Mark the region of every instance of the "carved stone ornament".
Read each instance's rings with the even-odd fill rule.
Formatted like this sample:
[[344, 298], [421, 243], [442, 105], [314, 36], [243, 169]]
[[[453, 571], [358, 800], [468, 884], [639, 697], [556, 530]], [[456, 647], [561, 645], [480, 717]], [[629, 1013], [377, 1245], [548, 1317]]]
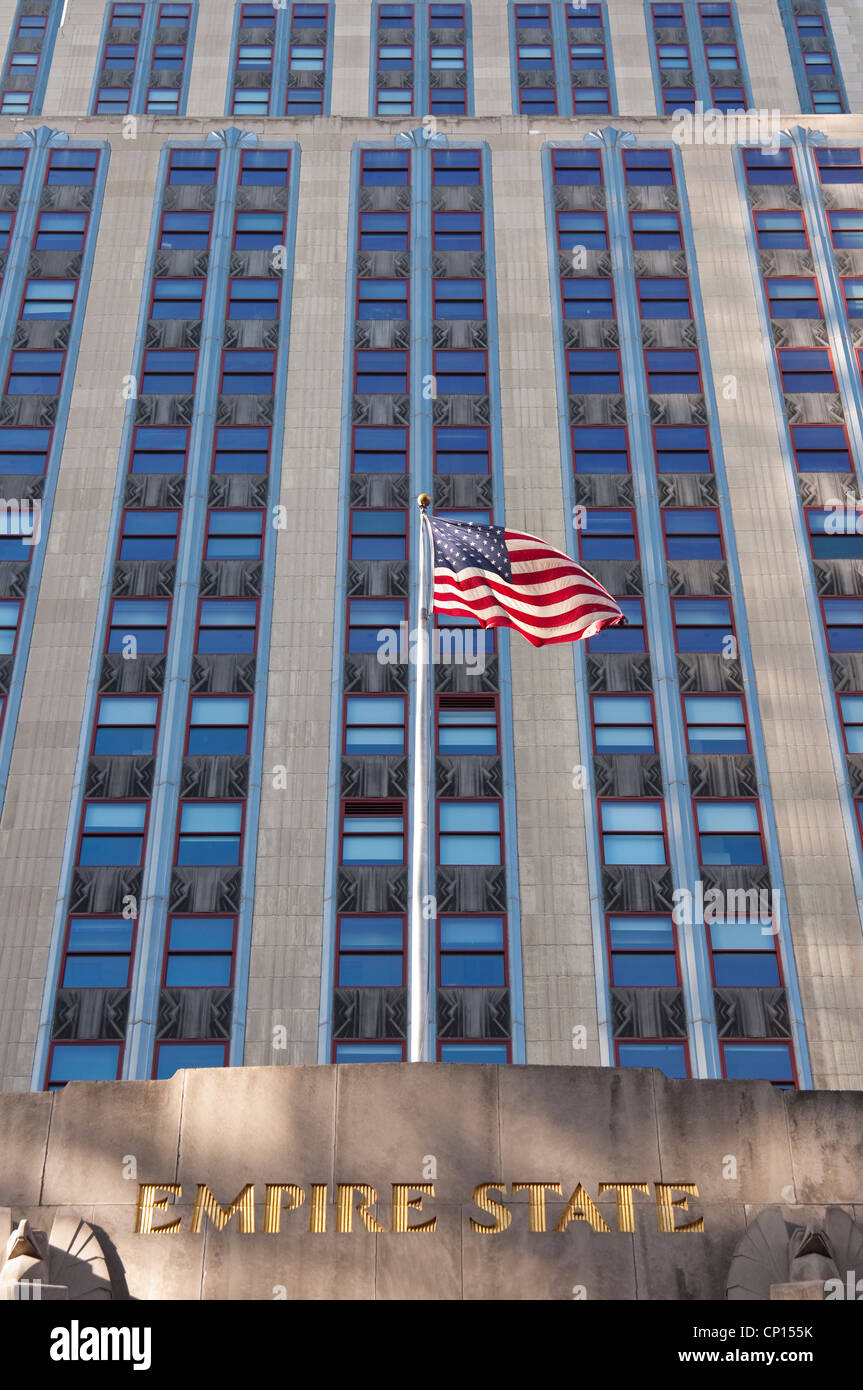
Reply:
[[92, 1226], [69, 1210], [56, 1213], [49, 1235], [33, 1227], [27, 1218], [13, 1225], [9, 1208], [0, 1208], [0, 1239], [8, 1232], [0, 1262], [0, 1300], [109, 1300], [116, 1296], [101, 1244]]
[[787, 1221], [780, 1206], [769, 1206], [749, 1225], [732, 1258], [726, 1283], [726, 1299], [731, 1300], [818, 1300], [859, 1296], [858, 1283], [863, 1287], [863, 1227], [838, 1206], [827, 1206], [823, 1220], [810, 1218], [802, 1222]]

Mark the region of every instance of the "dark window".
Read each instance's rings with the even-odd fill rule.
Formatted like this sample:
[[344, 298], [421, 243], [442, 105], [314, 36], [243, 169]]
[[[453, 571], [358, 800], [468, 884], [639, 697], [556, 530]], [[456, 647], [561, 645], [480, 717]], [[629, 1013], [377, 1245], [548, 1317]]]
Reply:
[[268, 471], [269, 453], [269, 432], [266, 428], [220, 427], [216, 429], [216, 445], [214, 455], [213, 472], [219, 474], [263, 474]]
[[274, 388], [275, 352], [271, 351], [238, 350], [224, 352], [221, 392], [226, 395], [245, 394], [272, 395]]
[[863, 278], [855, 277], [847, 277], [840, 280], [845, 304], [846, 313], [849, 318], [863, 318]]
[[135, 430], [130, 469], [134, 473], [157, 473], [182, 474], [185, 470], [188, 430], [182, 427], [159, 428], [155, 427], [139, 427]]
[[36, 351], [18, 351], [11, 354], [11, 361], [6, 390], [7, 395], [55, 395], [59, 394], [64, 358], [64, 352]]
[[77, 863], [82, 866], [136, 866], [141, 863], [147, 811], [147, 802], [100, 801], [85, 803], [82, 824], [82, 830]]
[[443, 474], [487, 474], [490, 469], [489, 433], [485, 427], [435, 427], [435, 472]]
[[648, 391], [652, 394], [666, 394], [670, 393], [697, 394], [701, 392], [698, 358], [696, 351], [661, 350], [648, 350], [645, 354], [648, 384]]
[[341, 916], [338, 921], [339, 951], [338, 955], [337, 982], [339, 987], [401, 987], [404, 983], [404, 919], [400, 917], [378, 916]]
[[381, 351], [360, 350], [356, 354], [356, 365], [354, 390], [359, 394], [379, 394], [406, 393], [408, 388], [408, 353], [387, 350]]
[[261, 320], [276, 320], [279, 315], [280, 280], [274, 279], [232, 279], [229, 285], [228, 316], [230, 320], [250, 319]]
[[782, 318], [822, 318], [816, 282], [814, 278], [795, 277], [765, 277], [765, 284], [771, 317]]
[[201, 318], [204, 288], [204, 281], [200, 279], [155, 279], [153, 287], [153, 302], [151, 308], [151, 320], [171, 319], [197, 320]]
[[829, 351], [825, 349], [779, 348], [778, 355], [783, 390], [788, 393], [805, 392], [835, 393], [836, 387]]
[[791, 149], [777, 147], [768, 149], [747, 148], [743, 150], [747, 181], [750, 185], [782, 184], [793, 185], [796, 181]]
[[558, 213], [558, 243], [561, 249], [571, 251], [578, 247], [590, 249], [604, 249], [608, 246], [606, 219], [604, 212], [571, 211]]
[[794, 1075], [791, 1048], [789, 1043], [736, 1042], [723, 1043], [721, 1047], [725, 1077], [729, 1079], [766, 1079], [779, 1089], [794, 1089]]
[[689, 1075], [686, 1044], [680, 1043], [645, 1042], [617, 1042], [616, 1046], [618, 1066], [624, 1068], [655, 1068], [670, 1078], [685, 1078]]
[[283, 186], [287, 185], [290, 162], [290, 155], [288, 151], [259, 150], [247, 150], [242, 153], [241, 167], [239, 183], [245, 186]]
[[702, 427], [682, 426], [657, 426], [654, 431], [654, 438], [657, 472], [662, 473], [691, 473], [710, 472], [712, 468], [707, 429]]
[[552, 160], [553, 182], [557, 184], [588, 185], [601, 185], [602, 180], [601, 156], [599, 151], [564, 149], [552, 150]]
[[47, 1091], [56, 1091], [72, 1080], [115, 1080], [119, 1075], [121, 1051], [121, 1044], [98, 1043], [72, 1044], [68, 1043], [55, 1043], [52, 1047], [47, 1087]]
[[394, 185], [407, 186], [410, 180], [409, 157], [408, 151], [364, 150], [361, 157], [361, 182], [364, 186], [377, 185]]
[[679, 218], [677, 213], [655, 212], [633, 212], [632, 217], [633, 246], [637, 249], [676, 249], [682, 246]]
[[[863, 183], [863, 162], [860, 148], [841, 147], [823, 148], [814, 147], [815, 158], [822, 184], [835, 183], [844, 184]], [[832, 67], [819, 66], [818, 73], [832, 71]], [[840, 101], [838, 93], [830, 93], [834, 100]], [[829, 54], [819, 55], [829, 60]], [[841, 110], [841, 105], [834, 108]], [[814, 55], [803, 55], [808, 58]]]
[[621, 391], [620, 364], [618, 351], [608, 350], [574, 349], [567, 352], [570, 394], [617, 393]]
[[669, 115], [684, 111], [694, 114], [695, 108], [695, 91], [694, 87], [666, 87], [662, 88], [663, 107], [664, 113]]
[[863, 517], [851, 504], [821, 508], [806, 508], [805, 512], [812, 556], [816, 559], [863, 559]]
[[586, 562], [605, 559], [624, 560], [637, 558], [634, 516], [632, 510], [618, 509], [604, 509], [588, 507], [583, 514], [583, 523], [578, 530], [579, 543], [581, 558]]
[[270, 250], [284, 242], [284, 214], [277, 212], [249, 212], [237, 212], [234, 240], [235, 248], [241, 250], [264, 249]]
[[710, 930], [714, 977], [717, 987], [759, 987], [782, 986], [777, 956], [774, 948], [773, 923], [769, 922], [742, 920], [738, 919], [731, 921], [711, 921]]
[[680, 278], [638, 278], [637, 284], [641, 317], [651, 319], [688, 319], [693, 317], [689, 298], [688, 280]]
[[484, 395], [488, 390], [487, 367], [487, 357], [485, 351], [436, 351], [434, 355], [434, 371], [438, 393], [442, 395], [455, 394]]
[[790, 428], [798, 471], [827, 472], [851, 472], [853, 468], [845, 427], [834, 425], [795, 425]]
[[387, 427], [357, 427], [354, 432], [354, 443], [352, 461], [353, 471], [359, 473], [404, 473], [407, 469], [407, 429]]
[[358, 280], [358, 293], [357, 318], [362, 321], [371, 320], [405, 320], [409, 317], [408, 302], [409, 282], [405, 280]]
[[438, 279], [433, 281], [434, 315], [435, 319], [460, 320], [483, 320], [485, 316], [484, 293], [484, 282], [480, 279], [456, 280]]
[[143, 394], [190, 394], [194, 391], [197, 357], [195, 352], [157, 350], [145, 352], [141, 390]]
[[51, 437], [50, 429], [22, 427], [0, 428], [0, 476], [8, 474], [40, 474], [45, 472]]
[[360, 213], [359, 224], [359, 244], [361, 250], [404, 250], [408, 248], [408, 228], [409, 220], [408, 213], [378, 212]]
[[829, 650], [839, 652], [856, 652], [863, 651], [863, 599], [851, 597], [823, 599], [824, 616]]
[[561, 282], [562, 286], [564, 319], [612, 319], [615, 315], [612, 278], [597, 279], [579, 278], [564, 278]]
[[482, 226], [482, 214], [470, 212], [436, 212], [432, 214], [433, 220], [433, 246], [440, 251], [455, 250], [481, 250], [483, 245]]
[[406, 558], [407, 548], [406, 530], [407, 526], [406, 513], [402, 510], [383, 511], [354, 509], [351, 514], [350, 556], [351, 560], [399, 560]]
[[647, 651], [647, 647], [643, 612], [641, 601], [616, 597], [616, 600], [626, 619], [626, 626], [606, 629], [588, 639], [588, 650], [592, 653], [606, 653], [619, 652], [634, 653]]
[[486, 916], [447, 916], [440, 917], [439, 983], [441, 988], [456, 987], [504, 987], [506, 983], [506, 967], [503, 917]]
[[168, 183], [175, 185], [213, 185], [216, 181], [218, 162], [218, 152], [213, 150], [185, 150], [175, 149], [170, 152]]
[[479, 150], [454, 150], [432, 151], [432, 183], [437, 186], [453, 186], [478, 185], [481, 181], [481, 158]]

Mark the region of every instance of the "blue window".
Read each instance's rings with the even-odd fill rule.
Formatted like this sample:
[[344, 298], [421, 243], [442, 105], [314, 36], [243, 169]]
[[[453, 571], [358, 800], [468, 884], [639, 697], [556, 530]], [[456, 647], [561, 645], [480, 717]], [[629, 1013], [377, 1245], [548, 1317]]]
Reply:
[[586, 185], [601, 185], [602, 180], [601, 156], [599, 151], [564, 149], [552, 150], [553, 180], [555, 184]]
[[114, 653], [134, 650], [138, 654], [158, 654], [164, 652], [169, 608], [168, 600], [144, 599], [114, 600], [107, 650]]
[[79, 250], [83, 248], [87, 225], [87, 214], [68, 212], [43, 212], [40, 216], [34, 246], [35, 250]]
[[14, 214], [10, 211], [5, 212], [0, 212], [0, 249], [8, 248], [11, 230], [14, 220]]
[[406, 394], [408, 387], [408, 352], [387, 350], [381, 351], [359, 350], [356, 354], [356, 368], [355, 391], [359, 394]]
[[439, 1059], [442, 1063], [457, 1064], [505, 1064], [508, 1060], [508, 1046], [504, 1043], [458, 1043], [444, 1042], [439, 1044]]
[[[831, 183], [846, 184], [863, 183], [863, 159], [859, 148], [848, 147], [816, 148], [814, 152], [822, 184]], [[835, 99], [839, 100], [838, 93], [830, 93]], [[842, 109], [838, 107], [831, 109]]]
[[735, 44], [705, 43], [705, 50], [709, 68], [713, 70], [735, 70], [739, 68], [740, 64]]
[[616, 628], [605, 629], [588, 640], [588, 650], [592, 653], [603, 653], [624, 652], [628, 653], [643, 652], [647, 650], [644, 625], [644, 616], [640, 600], [630, 600], [617, 597], [616, 600], [626, 619], [626, 625]]
[[53, 1046], [51, 1063], [47, 1087], [49, 1091], [61, 1089], [67, 1082], [75, 1080], [114, 1080], [118, 1076], [120, 1061], [120, 1044], [78, 1044], [58, 1043]]
[[370, 696], [347, 696], [345, 711], [345, 753], [352, 755], [402, 754], [405, 750], [405, 696]]
[[571, 43], [569, 47], [571, 68], [575, 70], [586, 71], [604, 70], [606, 64], [604, 48], [602, 44], [584, 43]]
[[405, 818], [402, 803], [391, 801], [346, 802], [343, 813], [341, 862], [346, 865], [404, 864]]
[[268, 471], [269, 455], [269, 434], [266, 428], [220, 427], [216, 431], [216, 444], [213, 471], [218, 474], [264, 474]]
[[484, 283], [481, 279], [461, 280], [439, 280], [433, 280], [434, 306], [434, 317], [438, 319], [459, 320], [481, 320], [485, 318], [484, 295]]
[[289, 151], [247, 150], [242, 153], [241, 171], [239, 181], [242, 186], [286, 186], [289, 168]]
[[239, 212], [237, 215], [234, 242], [235, 248], [244, 250], [263, 249], [271, 250], [275, 246], [283, 243], [284, 235], [284, 215], [279, 212]]
[[75, 299], [75, 279], [28, 279], [24, 293], [24, 301], [21, 305], [21, 318], [71, 318]]
[[445, 916], [440, 919], [439, 983], [441, 987], [501, 987], [506, 985], [506, 973], [504, 943], [504, 925], [502, 917], [471, 916]]
[[137, 44], [107, 44], [105, 50], [102, 67], [106, 71], [119, 69], [124, 70], [134, 68], [137, 54]]
[[335, 1050], [335, 1063], [342, 1064], [400, 1062], [404, 1060], [402, 1043], [337, 1043]]
[[608, 865], [664, 865], [667, 861], [661, 802], [657, 801], [638, 800], [634, 801], [599, 801], [603, 851], [603, 862]]
[[688, 509], [664, 508], [663, 513], [667, 553], [669, 560], [696, 559], [721, 559], [723, 554], [718, 510], [709, 508]]
[[850, 318], [863, 318], [863, 278], [855, 277], [849, 277], [841, 279], [841, 284], [845, 302], [846, 315]]
[[339, 987], [383, 987], [398, 988], [404, 985], [404, 919], [400, 917], [378, 916], [344, 916], [339, 919], [339, 947], [337, 979]]
[[240, 854], [243, 805], [239, 802], [186, 802], [181, 804], [177, 860], [177, 866], [232, 866], [240, 864]]
[[406, 558], [407, 548], [406, 532], [407, 518], [404, 510], [385, 511], [354, 509], [351, 514], [350, 558], [354, 560], [399, 560]]
[[170, 428], [138, 427], [135, 433], [131, 463], [131, 473], [155, 473], [182, 474], [185, 470], [187, 432], [186, 428]]
[[608, 918], [612, 971], [612, 984], [616, 986], [678, 986], [679, 980], [676, 957], [674, 931], [671, 919], [666, 916], [615, 915]]
[[0, 475], [17, 474], [31, 475], [44, 473], [51, 437], [51, 429], [23, 428], [0, 428]]
[[618, 351], [608, 350], [574, 349], [567, 352], [569, 375], [569, 394], [619, 393], [621, 389], [620, 364]]
[[121, 988], [127, 986], [132, 938], [133, 922], [121, 918], [99, 917], [92, 918], [74, 917], [70, 919], [61, 988]]
[[144, 366], [141, 389], [144, 394], [191, 394], [194, 390], [197, 356], [196, 352], [155, 350], [144, 353]]
[[619, 474], [628, 472], [628, 454], [625, 428], [606, 426], [574, 426], [572, 432], [574, 469], [577, 473], [590, 474]]
[[778, 354], [783, 390], [788, 393], [803, 392], [836, 393], [836, 385], [828, 349], [780, 348]]
[[105, 801], [86, 803], [84, 813], [78, 863], [83, 866], [136, 866], [141, 864], [147, 808], [146, 803]]
[[712, 467], [707, 428], [680, 426], [657, 426], [654, 433], [657, 472], [662, 473], [709, 473]]
[[38, 511], [39, 503], [34, 504], [16, 501], [0, 504], [0, 561], [10, 561], [22, 563], [28, 563], [32, 557], [34, 545], [38, 543], [41, 524]]
[[348, 651], [356, 653], [361, 652], [377, 653], [383, 640], [378, 637], [379, 632], [398, 636], [400, 624], [406, 619], [405, 601], [397, 599], [350, 599], [349, 607]]
[[694, 115], [695, 107], [695, 91], [694, 87], [662, 87], [663, 109], [665, 114], [675, 114], [681, 111], [686, 111]]
[[119, 560], [171, 560], [175, 558], [179, 521], [179, 511], [129, 510], [124, 513], [119, 553]]
[[839, 695], [839, 704], [845, 738], [846, 752], [854, 754], [863, 752], [863, 695], [859, 694]]
[[205, 556], [206, 560], [241, 559], [257, 560], [261, 557], [264, 517], [263, 511], [256, 509], [230, 510], [226, 509], [214, 509], [209, 512]]
[[395, 212], [365, 212], [360, 214], [359, 231], [359, 244], [361, 250], [408, 250], [408, 214]]
[[725, 1043], [722, 1048], [725, 1073], [727, 1079], [766, 1079], [783, 1089], [793, 1086], [794, 1076], [790, 1045], [786, 1043]]
[[807, 249], [808, 243], [804, 219], [802, 212], [786, 210], [754, 212], [754, 217], [759, 248], [767, 249]]
[[713, 108], [722, 112], [737, 111], [744, 111], [747, 106], [743, 87], [717, 87], [712, 88], [711, 94]]
[[169, 185], [211, 185], [215, 183], [218, 163], [218, 152], [213, 150], [193, 149], [173, 149], [170, 154], [168, 181]]
[[824, 599], [823, 604], [829, 650], [840, 652], [847, 651], [863, 651], [863, 599], [850, 597]]
[[666, 1077], [678, 1079], [688, 1077], [688, 1070], [685, 1044], [678, 1043], [621, 1042], [617, 1044], [618, 1064], [621, 1068], [654, 1068], [663, 1073]]
[[158, 698], [154, 696], [101, 696], [99, 702], [93, 751], [97, 755], [151, 756], [154, 750], [156, 726], [158, 717]]
[[649, 319], [688, 319], [692, 317], [687, 280], [680, 278], [660, 278], [638, 278], [637, 283], [641, 318]]
[[22, 149], [6, 149], [0, 150], [0, 185], [21, 185], [24, 167], [26, 160], [26, 151]]
[[[442, 615], [436, 622], [432, 637], [434, 659], [440, 663], [446, 664], [463, 651], [471, 653], [482, 651], [490, 653], [495, 650], [494, 628], [483, 629], [476, 620], [465, 615]], [[482, 525], [490, 524], [479, 511], [458, 513], [453, 511], [439, 511], [435, 514], [454, 520], [474, 521]], [[471, 629], [470, 634], [458, 631], [467, 628]]]
[[493, 865], [501, 863], [501, 840], [500, 803], [496, 801], [439, 801], [439, 862], [442, 866], [453, 865]]
[[269, 111], [270, 88], [239, 88], [235, 89], [232, 110], [234, 114], [249, 116], [254, 115], [266, 115]]
[[379, 28], [390, 29], [399, 27], [408, 28], [412, 27], [413, 21], [413, 6], [409, 4], [383, 4], [379, 5], [378, 20]]
[[359, 473], [405, 473], [407, 465], [407, 430], [403, 428], [357, 427], [354, 432], [353, 471]]
[[256, 636], [257, 604], [253, 601], [245, 601], [218, 599], [202, 601], [196, 651], [202, 654], [251, 654], [255, 651]]
[[863, 520], [853, 508], [850, 512], [843, 506], [805, 509], [812, 556], [817, 559], [854, 559], [863, 557]]
[[863, 210], [852, 210], [850, 211], [828, 211], [828, 218], [834, 247], [838, 249], [863, 249]]
[[624, 509], [604, 509], [588, 507], [583, 516], [583, 524], [578, 531], [581, 557], [586, 561], [605, 559], [625, 560], [637, 558], [634, 518], [633, 511]]
[[159, 246], [164, 249], [203, 249], [209, 246], [212, 215], [206, 212], [166, 212], [163, 217]]
[[276, 355], [274, 351], [229, 350], [224, 353], [221, 393], [228, 395], [246, 394], [269, 395], [273, 393]]
[[82, 150], [67, 149], [51, 151], [46, 180], [47, 185], [55, 187], [59, 183], [74, 183], [91, 187], [96, 179], [96, 166], [99, 162], [99, 152], [95, 150]]
[[[184, 54], [184, 47], [180, 44], [154, 44], [151, 68], [153, 72], [181, 70], [183, 66]], [[171, 92], [175, 102], [175, 110], [178, 97], [177, 92]]]
[[125, 87], [101, 87], [97, 93], [96, 114], [120, 114], [128, 111], [130, 96], [130, 90]]
[[409, 156], [407, 151], [373, 150], [364, 150], [362, 156], [361, 184], [365, 186], [407, 186], [409, 182]]
[[720, 987], [767, 987], [782, 985], [776, 953], [773, 949], [769, 923], [765, 932], [765, 925], [758, 921], [734, 921], [710, 922], [710, 932], [715, 983]]
[[730, 695], [684, 695], [683, 700], [689, 749], [692, 755], [714, 754], [748, 754], [749, 748], [742, 697]]
[[721, 653], [733, 650], [734, 641], [730, 605], [728, 599], [706, 598], [672, 599], [678, 651], [692, 653]]
[[201, 318], [204, 287], [204, 279], [158, 279], [154, 281], [151, 315], [152, 320], [174, 319], [179, 320], [197, 320]]
[[765, 284], [771, 317], [786, 318], [818, 318], [822, 317], [815, 278], [793, 277], [789, 278], [773, 277], [765, 277]]
[[157, 1043], [156, 1065], [154, 1071], [154, 1079], [168, 1079], [180, 1070], [196, 1069], [225, 1066], [225, 1060], [226, 1043], [213, 1043], [197, 1042], [195, 1043]]
[[601, 7], [599, 3], [589, 3], [585, 0], [577, 0], [577, 4], [568, 9], [566, 18], [568, 28], [580, 27], [595, 28], [603, 28]]
[[670, 151], [661, 149], [624, 150], [624, 164], [626, 183], [633, 186], [671, 186], [674, 182], [674, 178]]
[[411, 44], [402, 45], [380, 45], [378, 49], [378, 57], [377, 68], [382, 71], [409, 71], [413, 64]]
[[498, 751], [497, 714], [494, 696], [449, 695], [443, 694], [438, 698], [438, 751], [443, 755], [448, 754], [460, 756], [477, 754], [496, 755]]
[[751, 148], [744, 149], [744, 162], [747, 180], [750, 185], [794, 185], [796, 181], [791, 149], [778, 147], [769, 149]]
[[612, 279], [573, 279], [563, 278], [562, 283], [564, 317], [568, 319], [614, 319], [614, 308]]
[[247, 754], [251, 702], [249, 696], [201, 696], [192, 698], [189, 720], [188, 752], [189, 756], [202, 755], [243, 755]]
[[557, 101], [555, 87], [520, 87], [519, 92], [519, 104], [521, 113], [530, 115], [557, 114]]
[[637, 249], [655, 250], [660, 249], [679, 249], [682, 245], [682, 241], [679, 220], [677, 213], [652, 212], [633, 212], [632, 217], [633, 246]]
[[524, 71], [551, 71], [554, 66], [551, 44], [518, 44], [518, 69]]
[[483, 427], [435, 427], [435, 472], [443, 474], [485, 474], [489, 472], [490, 460], [488, 431]]
[[659, 43], [657, 47], [657, 52], [660, 68], [664, 70], [688, 70], [691, 66], [687, 44]]
[[445, 251], [481, 250], [483, 242], [482, 231], [482, 214], [471, 212], [433, 212], [433, 245], [436, 250]]
[[698, 355], [695, 351], [661, 350], [647, 350], [645, 354], [649, 393], [654, 394], [699, 394], [701, 390]]
[[[270, 44], [239, 44], [237, 52], [236, 69], [243, 71], [269, 71], [272, 64], [273, 50]], [[237, 96], [241, 97], [246, 89], [237, 91]]]
[[609, 89], [605, 87], [573, 87], [573, 94], [574, 114], [579, 115], [610, 112], [610, 104]]
[[434, 370], [438, 394], [444, 395], [453, 394], [484, 395], [488, 391], [487, 372], [487, 360], [485, 351], [439, 351], [434, 353]]
[[228, 308], [228, 318], [233, 320], [242, 319], [256, 319], [275, 320], [279, 313], [280, 280], [274, 279], [264, 280], [250, 279], [235, 279], [230, 281]]
[[729, 866], [762, 864], [764, 859], [757, 805], [754, 801], [695, 801], [695, 807], [701, 863], [705, 865]]
[[6, 388], [7, 395], [55, 395], [59, 394], [64, 357], [64, 352], [26, 351], [12, 352], [10, 370]]
[[358, 295], [357, 316], [359, 320], [388, 320], [401, 321], [409, 318], [408, 297], [409, 281], [403, 280], [359, 280], [358, 285]]
[[604, 212], [580, 211], [562, 212], [558, 214], [558, 231], [559, 245], [561, 249], [571, 251], [578, 246], [590, 249], [606, 249], [608, 244], [606, 218]]
[[10, 655], [14, 649], [18, 622], [20, 614], [20, 605], [18, 601], [2, 601], [0, 605], [0, 655]]
[[327, 19], [327, 5], [323, 3], [298, 3], [293, 5], [292, 16], [292, 28], [307, 28], [318, 29], [326, 27]]
[[463, 150], [453, 149], [432, 151], [432, 183], [437, 186], [457, 186], [478, 185], [481, 181], [480, 154], [479, 150]]
[[648, 696], [612, 695], [596, 695], [591, 698], [596, 752], [600, 754], [650, 754], [655, 752], [655, 742], [651, 701]]

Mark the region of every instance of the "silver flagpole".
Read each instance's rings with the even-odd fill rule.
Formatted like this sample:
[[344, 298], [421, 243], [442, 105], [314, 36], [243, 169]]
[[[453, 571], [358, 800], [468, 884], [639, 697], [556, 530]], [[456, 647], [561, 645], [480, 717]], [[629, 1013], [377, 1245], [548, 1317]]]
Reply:
[[428, 1019], [428, 929], [423, 910], [428, 891], [429, 729], [428, 724], [429, 640], [429, 553], [433, 543], [426, 511], [431, 502], [429, 495], [420, 494], [417, 500], [420, 510], [419, 561], [419, 599], [416, 653], [416, 679], [413, 742], [413, 800], [411, 826], [411, 860], [408, 1015], [409, 1045], [408, 1058], [411, 1063], [426, 1060]]

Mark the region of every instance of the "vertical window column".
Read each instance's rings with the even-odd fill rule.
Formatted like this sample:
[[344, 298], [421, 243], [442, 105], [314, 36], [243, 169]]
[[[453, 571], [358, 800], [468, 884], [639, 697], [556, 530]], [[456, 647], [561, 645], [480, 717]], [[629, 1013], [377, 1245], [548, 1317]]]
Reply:
[[12, 31], [4, 61], [0, 114], [13, 115], [38, 114], [41, 110], [63, 6], [62, 0], [18, 0]]
[[176, 3], [172, 0], [115, 0], [107, 8], [91, 100], [91, 114], [183, 114], [187, 98], [198, 0]]
[[418, 0], [408, 4], [379, 1], [372, 10], [371, 96], [370, 111], [373, 116], [427, 115], [454, 116], [471, 115], [473, 111], [471, 22], [469, 0], [462, 3], [440, 3], [436, 0]]
[[693, 114], [698, 101], [705, 111], [714, 110], [723, 112], [744, 110], [751, 106], [752, 99], [734, 0], [725, 0], [721, 3], [700, 3], [696, 0], [677, 0], [673, 3], [651, 3], [645, 6], [659, 110], [666, 115], [682, 110]]
[[825, 0], [778, 0], [802, 112], [821, 114], [838, 114], [849, 110], [827, 7]]

